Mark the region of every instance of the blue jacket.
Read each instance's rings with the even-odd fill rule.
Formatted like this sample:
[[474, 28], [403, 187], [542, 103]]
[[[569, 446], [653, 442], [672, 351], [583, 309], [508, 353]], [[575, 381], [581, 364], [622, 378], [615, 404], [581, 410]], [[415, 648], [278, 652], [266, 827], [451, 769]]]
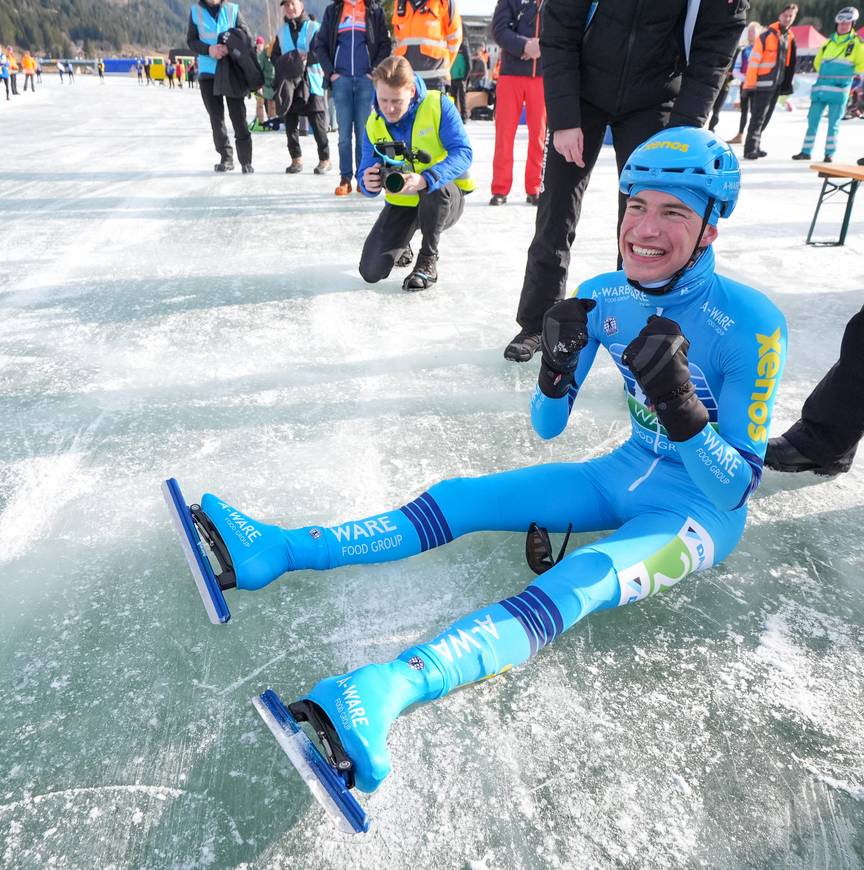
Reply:
[[[468, 171], [473, 161], [473, 149], [458, 111], [452, 101], [446, 97], [441, 100], [442, 111], [439, 132], [440, 139], [449, 154], [444, 160], [426, 170], [422, 174], [426, 181], [429, 193], [436, 190]], [[401, 140], [410, 143], [414, 119], [419, 105], [428, 93], [423, 81], [415, 74], [416, 94], [404, 116], [394, 124], [387, 122], [387, 127], [394, 140]], [[372, 193], [366, 190], [363, 180], [365, 170], [381, 161], [374, 151], [364, 127], [362, 159], [357, 174], [361, 191], [367, 196], [377, 196], [379, 192]], [[373, 99], [372, 111], [381, 114], [376, 95]]]
[[539, 60], [521, 60], [527, 39], [540, 37], [540, 19], [536, 0], [498, 0], [493, 16], [492, 30], [495, 41], [502, 48], [500, 75], [537, 77], [542, 75]]
[[391, 53], [391, 39], [387, 29], [384, 11], [375, 0], [365, 0], [365, 30], [361, 35], [359, 31], [353, 33], [347, 32], [339, 36], [345, 4], [340, 0], [334, 0], [325, 10], [320, 30], [316, 39], [315, 52], [327, 78], [335, 71], [342, 75], [362, 76], [368, 73]]

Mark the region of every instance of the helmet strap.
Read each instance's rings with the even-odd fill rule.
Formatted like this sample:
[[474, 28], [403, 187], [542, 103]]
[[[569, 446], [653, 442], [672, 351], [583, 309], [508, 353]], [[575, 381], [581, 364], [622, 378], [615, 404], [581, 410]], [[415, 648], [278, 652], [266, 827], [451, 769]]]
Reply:
[[680, 268], [662, 285], [658, 287], [646, 287], [625, 275], [630, 286], [646, 294], [658, 296], [663, 295], [670, 291], [683, 274], [696, 263], [704, 249], [699, 246], [708, 223], [710, 215], [714, 207], [716, 200], [712, 197], [708, 201], [702, 220], [701, 227], [697, 237], [697, 241], [689, 260]]

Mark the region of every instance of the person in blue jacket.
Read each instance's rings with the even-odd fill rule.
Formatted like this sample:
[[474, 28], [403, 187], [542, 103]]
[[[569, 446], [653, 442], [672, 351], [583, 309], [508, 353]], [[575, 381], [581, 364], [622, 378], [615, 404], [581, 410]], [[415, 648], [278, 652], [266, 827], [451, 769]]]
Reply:
[[245, 533], [246, 545], [232, 544], [237, 587], [258, 589], [286, 571], [403, 559], [479, 530], [525, 531], [534, 523], [550, 530], [611, 531], [547, 567], [524, 591], [475, 610], [426, 642], [413, 645], [393, 660], [322, 680], [297, 704], [319, 712], [329, 744], [347, 757], [357, 788], [374, 791], [391, 770], [386, 736], [402, 710], [518, 666], [588, 614], [642, 600], [722, 561], [731, 553], [744, 531], [748, 499], [760, 482], [774, 401], [786, 354], [786, 324], [780, 311], [759, 291], [716, 273], [712, 246], [720, 219], [731, 216], [738, 197], [741, 170], [729, 145], [703, 129], [678, 127], [658, 132], [633, 151], [620, 176], [620, 190], [628, 199], [618, 238], [624, 270], [602, 274], [580, 284], [575, 296], [553, 305], [543, 317], [541, 369], [531, 403], [531, 422], [542, 439], [560, 435], [601, 345], [609, 354], [622, 377], [632, 428], [631, 437], [611, 453], [586, 461], [535, 466], [479, 477], [444, 480], [402, 506], [334, 527], [312, 525], [289, 531], [255, 522], [212, 495], [204, 495], [200, 506], [228, 543]]
[[[416, 264], [403, 283], [403, 290], [414, 291], [426, 289], [437, 281], [438, 244], [442, 232], [456, 223], [464, 210], [464, 196], [476, 187], [468, 174], [474, 155], [456, 106], [438, 91], [429, 91], [404, 57], [391, 56], [380, 63], [372, 73], [375, 96], [364, 130], [362, 158], [357, 172], [360, 191], [367, 196], [377, 196], [385, 190], [385, 205], [364, 243], [358, 271], [366, 282], [375, 283], [387, 277], [395, 266], [408, 266], [413, 258], [410, 242], [419, 227], [422, 239]], [[385, 177], [385, 169], [394, 171]]]

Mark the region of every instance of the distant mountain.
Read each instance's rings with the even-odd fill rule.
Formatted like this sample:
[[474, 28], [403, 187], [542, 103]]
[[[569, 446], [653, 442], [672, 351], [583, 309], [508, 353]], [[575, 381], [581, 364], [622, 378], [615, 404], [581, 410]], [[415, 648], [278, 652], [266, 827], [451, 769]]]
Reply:
[[[80, 51], [87, 56], [118, 54], [127, 51], [164, 51], [185, 45], [190, 3], [183, 0], [15, 0], [14, 4], [0, 3], [0, 43], [13, 45], [49, 56], [73, 57]], [[240, 0], [241, 11], [253, 32], [269, 36], [281, 21], [280, 9], [272, 2], [269, 26], [267, 12], [268, 0]], [[329, 0], [307, 0], [306, 9], [320, 19]]]

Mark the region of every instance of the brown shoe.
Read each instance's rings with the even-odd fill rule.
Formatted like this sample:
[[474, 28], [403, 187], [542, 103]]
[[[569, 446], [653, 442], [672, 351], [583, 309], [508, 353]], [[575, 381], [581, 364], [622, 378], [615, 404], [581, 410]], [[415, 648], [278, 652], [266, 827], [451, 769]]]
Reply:
[[321, 160], [313, 170], [314, 174], [322, 175], [328, 173], [331, 168], [331, 164], [329, 160]]
[[349, 196], [352, 191], [351, 179], [342, 177], [335, 191], [335, 196]]
[[741, 144], [743, 140], [741, 132], [733, 137], [727, 140], [727, 144]]
[[285, 170], [286, 174], [296, 174], [302, 172], [303, 165], [302, 158], [294, 158], [289, 166]]

